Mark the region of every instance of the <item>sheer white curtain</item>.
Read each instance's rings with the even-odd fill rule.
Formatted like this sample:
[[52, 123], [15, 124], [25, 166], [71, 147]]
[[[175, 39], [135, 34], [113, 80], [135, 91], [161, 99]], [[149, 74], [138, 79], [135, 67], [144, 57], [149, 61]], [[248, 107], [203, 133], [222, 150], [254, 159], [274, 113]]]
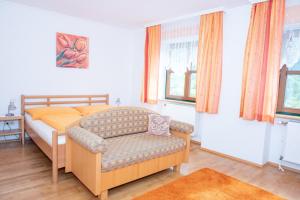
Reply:
[[289, 28], [289, 29], [285, 31], [283, 39], [282, 59], [282, 63], [287, 65], [287, 67], [291, 70], [300, 70], [300, 25], [297, 27], [293, 28]]
[[282, 54], [282, 65], [285, 63], [289, 70], [300, 70], [300, 14], [299, 16], [300, 8], [300, 2], [296, 4], [291, 6], [287, 6], [286, 10], [285, 25], [285, 29], [283, 37]]
[[175, 92], [178, 95], [182, 95], [183, 91], [184, 77], [184, 73], [188, 70], [196, 70], [199, 31], [199, 24], [200, 22], [199, 17], [194, 17], [185, 19], [163, 24], [161, 26], [161, 45], [160, 76], [160, 93], [161, 97], [164, 97], [165, 91], [165, 84], [166, 70], [170, 69], [174, 72], [173, 77], [178, 80], [174, 86], [177, 88]]

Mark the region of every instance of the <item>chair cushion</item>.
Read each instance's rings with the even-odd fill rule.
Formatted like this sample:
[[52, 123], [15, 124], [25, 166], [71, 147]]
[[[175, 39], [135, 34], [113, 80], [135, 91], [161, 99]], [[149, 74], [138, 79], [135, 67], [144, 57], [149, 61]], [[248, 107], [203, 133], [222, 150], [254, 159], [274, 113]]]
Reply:
[[124, 167], [141, 162], [147, 160], [159, 157], [173, 153], [184, 149], [186, 144], [184, 139], [177, 137], [172, 135], [167, 137], [165, 136], [154, 135], [147, 133], [140, 133], [122, 136], [105, 139], [106, 143], [106, 152], [102, 156], [102, 171], [107, 172], [115, 169]]
[[100, 137], [107, 138], [118, 136], [135, 133], [146, 132], [148, 129], [148, 114], [152, 112], [144, 108], [130, 107], [118, 107], [116, 108], [111, 108], [107, 110], [82, 118], [80, 122], [81, 127], [100, 136]]

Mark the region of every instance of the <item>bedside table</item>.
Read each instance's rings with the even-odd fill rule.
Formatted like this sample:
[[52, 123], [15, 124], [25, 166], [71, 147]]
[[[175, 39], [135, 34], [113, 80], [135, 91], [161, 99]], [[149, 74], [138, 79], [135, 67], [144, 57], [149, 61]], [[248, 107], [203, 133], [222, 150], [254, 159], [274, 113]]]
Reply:
[[22, 116], [0, 116], [0, 122], [5, 124], [6, 123], [12, 121], [18, 121], [19, 123], [19, 125], [17, 129], [3, 130], [2, 129], [0, 125], [0, 135], [12, 135], [18, 133], [19, 133], [19, 137], [22, 144], [24, 145], [24, 117]]

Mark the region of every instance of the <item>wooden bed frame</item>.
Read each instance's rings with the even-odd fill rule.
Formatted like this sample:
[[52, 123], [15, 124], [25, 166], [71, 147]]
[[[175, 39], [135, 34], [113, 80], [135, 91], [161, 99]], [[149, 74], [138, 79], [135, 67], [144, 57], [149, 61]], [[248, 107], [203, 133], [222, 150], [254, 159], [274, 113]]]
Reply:
[[158, 172], [164, 170], [168, 168], [173, 167], [174, 171], [178, 172], [180, 171], [180, 167], [183, 162], [188, 162], [190, 145], [190, 134], [180, 132], [171, 130], [171, 134], [183, 138], [186, 142], [186, 147], [181, 151], [170, 154], [160, 157], [148, 160], [135, 164], [126, 167], [120, 168], [107, 172], [101, 172], [101, 161], [102, 157], [101, 153], [93, 153], [88, 150], [76, 142], [72, 139], [66, 135], [66, 161], [65, 172], [72, 172], [93, 194], [102, 200], [108, 200], [108, 189], [110, 189], [118, 186]]
[[[103, 104], [109, 105], [109, 97], [108, 93], [103, 95], [29, 95], [21, 95], [21, 113], [24, 117], [25, 113], [25, 110], [30, 107], [40, 106], [63, 105], [70, 105], [68, 106], [86, 104], [84, 105]], [[53, 183], [57, 183], [58, 179], [58, 169], [65, 167], [65, 144], [58, 144], [58, 136], [65, 135], [65, 133], [62, 133], [55, 130], [52, 135], [52, 146], [50, 145], [40, 137], [26, 121], [25, 118], [25, 130], [30, 137], [35, 143], [46, 155], [52, 162], [52, 179]]]

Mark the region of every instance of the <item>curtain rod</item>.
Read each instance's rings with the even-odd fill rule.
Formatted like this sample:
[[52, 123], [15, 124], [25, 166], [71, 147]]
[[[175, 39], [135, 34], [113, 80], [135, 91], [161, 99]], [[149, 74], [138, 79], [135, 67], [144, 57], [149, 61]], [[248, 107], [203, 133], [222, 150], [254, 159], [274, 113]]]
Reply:
[[217, 7], [219, 8], [205, 10], [195, 13], [187, 15], [184, 15], [179, 17], [167, 19], [160, 21], [152, 23], [146, 24], [144, 27], [154, 26], [155, 25], [168, 23], [184, 19], [198, 16], [207, 14], [215, 12], [224, 11], [225, 11], [224, 7]]

